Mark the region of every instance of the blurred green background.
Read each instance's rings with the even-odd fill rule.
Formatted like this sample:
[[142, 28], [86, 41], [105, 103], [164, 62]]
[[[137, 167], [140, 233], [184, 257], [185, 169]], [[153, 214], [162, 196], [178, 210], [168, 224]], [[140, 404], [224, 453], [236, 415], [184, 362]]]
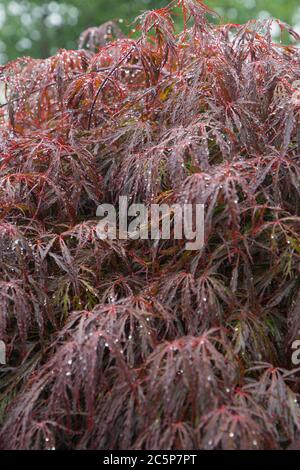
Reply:
[[[22, 55], [29, 55], [35, 57], [45, 57], [51, 55], [59, 48], [72, 48], [76, 47], [78, 36], [85, 28], [98, 25], [110, 19], [123, 19], [122, 27], [126, 30], [137, 14], [146, 9], [158, 8], [167, 4], [169, 0], [67, 0], [61, 1], [29, 0], [0, 0], [0, 64]], [[244, 22], [252, 18], [266, 18], [271, 16], [276, 17], [293, 25], [298, 32], [300, 32], [300, 0], [206, 0], [207, 4], [218, 12], [223, 20], [234, 23]], [[279, 34], [279, 27], [274, 26], [273, 35], [275, 39]]]

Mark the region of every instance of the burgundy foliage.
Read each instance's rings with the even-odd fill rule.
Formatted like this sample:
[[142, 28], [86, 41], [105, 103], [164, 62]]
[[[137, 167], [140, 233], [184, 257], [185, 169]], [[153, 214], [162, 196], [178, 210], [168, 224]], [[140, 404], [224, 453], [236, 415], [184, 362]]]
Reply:
[[[1, 68], [7, 103], [0, 108], [0, 336], [7, 344], [7, 365], [0, 368], [0, 446], [9, 449], [283, 449], [297, 441], [300, 430], [299, 374], [291, 362], [292, 346], [300, 328], [300, 165], [299, 100], [293, 83], [300, 77], [300, 49], [271, 42], [271, 22], [212, 26], [207, 17], [213, 13], [199, 0], [179, 0], [160, 10], [143, 13], [138, 19], [139, 38], [126, 37], [113, 22], [84, 32], [81, 37], [79, 51], [62, 51], [43, 61], [24, 57]], [[205, 203], [205, 247], [200, 251], [184, 251], [185, 240], [100, 240], [96, 234], [96, 208], [101, 202], [116, 203], [120, 195], [127, 195], [132, 202]], [[174, 7], [181, 9], [184, 20], [183, 32], [176, 34], [172, 21]], [[300, 38], [288, 28], [295, 42]]]

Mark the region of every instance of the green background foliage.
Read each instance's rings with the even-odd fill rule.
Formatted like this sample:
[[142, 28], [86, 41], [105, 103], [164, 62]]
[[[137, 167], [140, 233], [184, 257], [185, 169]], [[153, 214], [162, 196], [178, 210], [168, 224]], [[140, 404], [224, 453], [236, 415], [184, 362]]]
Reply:
[[[61, 47], [67, 48], [74, 48], [80, 32], [89, 27], [98, 25], [110, 19], [124, 19], [123, 28], [129, 27], [135, 16], [145, 9], [158, 8], [167, 4], [167, 0], [66, 0], [62, 2], [39, 0], [22, 1], [1, 0], [0, 5], [0, 64], [22, 55], [29, 55], [35, 57], [47, 57]], [[274, 16], [295, 26], [296, 30], [300, 30], [300, 9], [299, 0], [207, 0], [206, 3], [217, 11], [223, 20], [234, 23], [244, 22], [252, 18], [265, 18], [269, 16]], [[274, 38], [279, 33], [278, 29], [274, 28]]]

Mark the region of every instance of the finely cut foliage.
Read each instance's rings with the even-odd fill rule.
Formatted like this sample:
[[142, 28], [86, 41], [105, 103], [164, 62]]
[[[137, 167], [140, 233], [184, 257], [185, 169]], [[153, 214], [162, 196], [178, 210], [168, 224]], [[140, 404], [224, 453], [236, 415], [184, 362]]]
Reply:
[[[271, 42], [271, 22], [211, 26], [208, 17], [213, 13], [199, 0], [179, 0], [162, 9], [143, 13], [137, 20], [139, 39], [127, 38], [113, 22], [85, 31], [81, 37], [79, 51], [59, 50], [55, 56], [42, 61], [24, 57], [1, 68], [7, 103], [0, 107], [0, 336], [7, 344], [7, 365], [0, 368], [0, 446], [5, 449], [276, 449], [300, 444], [299, 374], [291, 362], [292, 346], [300, 331], [300, 139], [299, 128], [300, 103], [294, 83], [300, 76], [300, 49]], [[96, 208], [101, 202], [115, 203], [121, 195], [142, 203], [203, 203], [205, 207], [205, 247], [198, 251], [184, 251], [185, 240], [100, 240], [96, 233]], [[174, 7], [182, 11], [184, 29], [176, 35], [172, 20]], [[279, 22], [297, 42], [300, 37], [287, 26]]]

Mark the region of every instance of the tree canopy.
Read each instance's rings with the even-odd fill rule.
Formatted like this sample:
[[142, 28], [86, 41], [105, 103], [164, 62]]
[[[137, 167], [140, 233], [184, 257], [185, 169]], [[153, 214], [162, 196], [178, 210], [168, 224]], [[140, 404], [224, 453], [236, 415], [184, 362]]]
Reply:
[[[66, 0], [62, 2], [39, 0], [2, 0], [0, 7], [0, 63], [4, 63], [21, 55], [27, 55], [35, 57], [45, 57], [55, 53], [57, 49], [63, 47], [74, 49], [79, 33], [90, 26], [99, 25], [104, 22], [113, 19], [124, 19], [123, 27], [126, 32], [132, 20], [141, 10], [159, 8], [168, 2], [161, 0], [90, 0], [86, 2], [79, 0]], [[231, 0], [207, 0], [206, 3], [220, 14], [222, 21], [237, 23], [243, 23], [253, 18], [264, 18], [269, 15], [276, 17], [293, 25], [300, 28], [300, 10], [298, 0]], [[280, 31], [276, 28], [273, 33], [277, 35]]]
[[[0, 339], [6, 343], [7, 365], [0, 366], [0, 449], [196, 449], [282, 449], [299, 446], [300, 423], [299, 350], [300, 312], [300, 87], [300, 35], [281, 22], [253, 21], [244, 25], [211, 23], [201, 0], [175, 0], [167, 8], [145, 12], [138, 18], [138, 37], [125, 36], [114, 23], [82, 32], [79, 50], [62, 49], [48, 59], [21, 58], [0, 68], [7, 101], [0, 106]], [[200, 204], [205, 208], [205, 244], [194, 252], [185, 248], [186, 239], [175, 237], [173, 210], [169, 211], [172, 235], [165, 238], [98, 237], [98, 205], [117, 205], [121, 196], [150, 210], [153, 204], [169, 207]], [[292, 46], [272, 42], [273, 23], [290, 33]], [[172, 18], [178, 22], [181, 6], [184, 29], [177, 34]], [[152, 223], [143, 226], [151, 236]]]

